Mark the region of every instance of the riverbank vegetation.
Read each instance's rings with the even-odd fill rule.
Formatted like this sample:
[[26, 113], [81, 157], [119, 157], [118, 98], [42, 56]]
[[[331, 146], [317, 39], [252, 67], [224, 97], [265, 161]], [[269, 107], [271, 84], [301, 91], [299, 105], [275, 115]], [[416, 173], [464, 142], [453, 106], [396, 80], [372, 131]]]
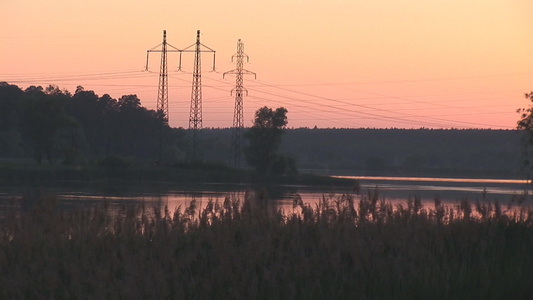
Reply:
[[349, 187], [353, 186], [353, 180], [310, 174], [272, 174], [262, 175], [252, 170], [239, 170], [227, 167], [226, 165], [213, 163], [177, 163], [173, 165], [165, 166], [134, 164], [129, 164], [123, 160], [118, 160], [117, 165], [108, 166], [96, 165], [76, 166], [54, 165], [42, 165], [0, 164], [0, 187], [5, 186], [35, 187], [44, 186], [67, 186], [71, 184], [82, 183], [86, 186], [97, 186], [101, 184], [119, 184], [127, 187], [132, 185], [141, 186], [164, 185], [177, 186], [214, 183], [219, 184], [240, 184], [252, 186], [258, 184], [280, 184], [328, 186], [340, 186]]
[[[72, 93], [52, 85], [47, 87], [31, 86], [23, 90], [16, 86], [0, 81], [0, 163], [22, 162], [47, 165], [88, 166], [126, 162], [132, 165], [163, 165], [170, 166], [185, 162], [190, 163], [191, 140], [187, 129], [169, 127], [161, 113], [142, 106], [141, 101], [136, 95], [127, 95], [114, 99], [107, 94], [99, 95], [80, 86]], [[525, 177], [522, 141], [523, 135], [519, 130], [392, 129], [288, 128], [282, 118], [283, 135], [271, 141], [253, 128], [254, 124], [244, 124], [251, 137], [248, 145], [244, 145], [253, 163], [241, 167], [265, 169], [261, 164], [269, 161], [271, 171], [290, 173], [297, 169], [301, 173], [336, 175], [441, 176], [452, 177]], [[232, 165], [233, 152], [231, 146], [233, 128], [205, 128], [200, 130], [196, 158], [203, 163], [214, 163], [228, 166]], [[280, 146], [276, 156], [265, 159], [262, 150], [269, 150], [271, 145]], [[525, 129], [527, 124], [523, 122], [518, 127]]]
[[25, 196], [2, 208], [0, 237], [0, 299], [40, 298], [213, 299], [471, 299], [526, 299], [532, 294], [533, 262], [533, 211], [529, 209], [484, 202], [470, 203], [464, 199], [459, 206], [445, 207], [437, 198], [433, 207], [423, 207], [420, 199], [414, 198], [395, 206], [380, 199], [376, 190], [364, 195], [325, 195], [314, 208], [295, 196], [292, 211], [283, 213], [270, 206], [262, 193], [247, 193], [242, 200], [227, 196], [222, 202], [211, 201], [200, 211], [193, 200], [189, 207], [170, 211], [166, 208], [137, 205], [110, 207], [107, 202], [79, 209], [62, 209], [53, 196]]

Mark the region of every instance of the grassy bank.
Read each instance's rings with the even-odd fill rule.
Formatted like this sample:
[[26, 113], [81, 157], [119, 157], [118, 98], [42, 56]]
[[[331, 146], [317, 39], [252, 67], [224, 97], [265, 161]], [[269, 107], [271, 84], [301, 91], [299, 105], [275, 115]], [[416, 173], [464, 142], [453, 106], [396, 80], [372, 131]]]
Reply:
[[77, 166], [51, 165], [13, 165], [5, 164], [0, 166], [0, 185], [12, 186], [16, 185], [27, 186], [63, 184], [70, 182], [84, 182], [88, 184], [110, 183], [123, 184], [146, 184], [177, 183], [181, 184], [188, 183], [238, 183], [253, 184], [257, 183], [266, 184], [296, 184], [319, 185], [333, 185], [337, 184], [346, 185], [353, 184], [353, 181], [309, 174], [279, 175], [259, 176], [251, 170], [237, 170], [226, 167], [214, 165], [189, 165], [183, 164], [172, 166], [158, 166], [154, 165], [146, 166], [140, 165], [105, 167], [95, 165]]
[[227, 198], [219, 203], [209, 203], [205, 209], [198, 211], [193, 201], [189, 207], [172, 212], [141, 206], [125, 206], [111, 211], [106, 203], [77, 211], [59, 210], [54, 196], [34, 199], [32, 206], [24, 205], [28, 199], [21, 199], [4, 210], [0, 228], [0, 299], [40, 298], [151, 299], [476, 299], [528, 298], [533, 291], [533, 211], [523, 209], [511, 213], [498, 204], [462, 202], [458, 207], [444, 207], [438, 200], [432, 208], [424, 208], [417, 198], [397, 207], [378, 199], [377, 194], [371, 193], [356, 200], [350, 195], [324, 197], [316, 207], [305, 205], [298, 196], [294, 200], [294, 211], [284, 214], [272, 210], [264, 199], [248, 194], [242, 200]]

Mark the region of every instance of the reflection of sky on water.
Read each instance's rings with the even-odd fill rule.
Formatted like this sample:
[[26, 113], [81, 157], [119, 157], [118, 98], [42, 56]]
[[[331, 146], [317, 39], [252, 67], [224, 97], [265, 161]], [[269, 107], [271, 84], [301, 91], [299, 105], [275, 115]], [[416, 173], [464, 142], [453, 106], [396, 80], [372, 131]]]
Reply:
[[400, 181], [407, 182], [405, 181], [423, 182], [442, 182], [446, 183], [450, 182], [461, 183], [473, 183], [496, 184], [526, 184], [529, 182], [527, 180], [517, 179], [495, 179], [473, 178], [447, 178], [425, 177], [400, 177], [378, 176], [333, 176], [331, 177], [350, 179], [364, 181], [376, 181], [380, 182], [387, 181]]
[[425, 191], [453, 192], [480, 193], [494, 194], [501, 195], [512, 195], [518, 193], [522, 193], [525, 191], [513, 188], [499, 187], [460, 186], [446, 186], [424, 185], [406, 185], [384, 184], [379, 185], [363, 185], [362, 187], [367, 189], [371, 189], [377, 186], [379, 190], [384, 191], [410, 191], [414, 192]]
[[[434, 198], [438, 198], [446, 205], [457, 205], [461, 199], [467, 198], [473, 203], [478, 200], [491, 201], [498, 200], [501, 204], [505, 204], [513, 197], [524, 195], [527, 186], [523, 180], [473, 179], [456, 179], [449, 181], [436, 178], [423, 178], [418, 181], [414, 178], [384, 177], [365, 177], [364, 181], [360, 178], [361, 195], [353, 195], [353, 187], [282, 186], [270, 186], [263, 191], [271, 203], [288, 213], [292, 212], [292, 199], [298, 193], [304, 202], [314, 207], [322, 197], [329, 197], [330, 194], [339, 196], [345, 193], [351, 193], [356, 200], [367, 196], [369, 191], [373, 191], [377, 188], [380, 200], [390, 201], [394, 205], [407, 203], [407, 199], [417, 196], [421, 198], [423, 205], [428, 208], [434, 208]], [[55, 195], [64, 205], [74, 206], [98, 203], [105, 199], [111, 206], [125, 205], [143, 202], [147, 205], [167, 206], [172, 213], [178, 206], [185, 210], [193, 199], [197, 200], [198, 208], [204, 208], [210, 199], [222, 203], [227, 196], [243, 200], [246, 192], [254, 189], [248, 189], [244, 186], [229, 186], [221, 184], [204, 184], [194, 186], [174, 188], [157, 188], [129, 187], [124, 191], [118, 189], [111, 192], [86, 188], [48, 188], [37, 193], [48, 195]], [[0, 200], [4, 203], [14, 197], [20, 197], [23, 192], [14, 188], [0, 188]], [[532, 197], [528, 197], [524, 204], [529, 206], [533, 205]]]

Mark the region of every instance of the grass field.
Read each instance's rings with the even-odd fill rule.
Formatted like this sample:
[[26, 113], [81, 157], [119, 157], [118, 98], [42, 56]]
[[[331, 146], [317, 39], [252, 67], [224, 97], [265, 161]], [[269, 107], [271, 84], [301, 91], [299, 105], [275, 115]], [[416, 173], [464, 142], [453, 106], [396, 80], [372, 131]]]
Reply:
[[0, 299], [61, 299], [66, 298], [115, 299], [528, 299], [533, 292], [533, 210], [524, 208], [511, 211], [497, 203], [470, 203], [466, 200], [456, 207], [445, 207], [437, 199], [433, 207], [423, 207], [419, 199], [415, 198], [395, 207], [377, 197], [377, 193], [370, 192], [362, 196], [348, 195], [324, 196], [315, 207], [305, 204], [296, 195], [293, 212], [274, 211], [259, 194], [249, 193], [242, 199], [227, 198], [220, 202], [210, 201], [205, 209], [199, 210], [193, 200], [190, 206], [171, 212], [162, 208], [132, 205], [109, 209], [107, 202], [77, 210], [60, 209], [54, 196], [42, 196], [38, 199], [14, 199], [13, 204], [2, 208], [0, 232]]

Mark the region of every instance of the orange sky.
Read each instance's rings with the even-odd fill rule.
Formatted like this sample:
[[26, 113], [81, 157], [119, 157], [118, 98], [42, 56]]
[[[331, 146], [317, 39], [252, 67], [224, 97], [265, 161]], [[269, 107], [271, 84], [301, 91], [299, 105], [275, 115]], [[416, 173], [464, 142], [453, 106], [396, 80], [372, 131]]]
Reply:
[[[455, 128], [514, 128], [518, 117], [515, 109], [529, 105], [522, 94], [533, 90], [533, 1], [527, 0], [404, 0], [400, 1], [326, 0], [229, 0], [225, 1], [57, 0], [0, 0], [0, 80], [21, 86], [54, 84], [73, 92], [78, 84], [101, 95], [108, 93], [115, 98], [125, 94], [137, 94], [145, 107], [156, 108], [159, 56], [151, 55], [149, 72], [143, 72], [147, 50], [162, 42], [162, 30], [167, 29], [168, 42], [179, 49], [194, 44], [196, 30], [202, 30], [201, 42], [217, 51], [217, 73], [210, 73], [211, 56], [203, 55], [203, 127], [230, 127], [233, 119], [234, 99], [230, 94], [235, 77], [222, 78], [222, 73], [236, 68], [229, 59], [235, 53], [237, 40], [242, 39], [251, 62], [244, 67], [258, 74], [255, 81], [251, 76], [244, 81], [250, 95], [244, 99], [245, 126], [249, 126], [255, 110], [262, 106], [276, 107], [283, 106], [288, 109], [289, 127], [304, 127]], [[184, 54], [184, 72], [176, 72], [177, 54], [169, 54], [169, 101], [171, 126], [188, 127], [193, 54]]]

